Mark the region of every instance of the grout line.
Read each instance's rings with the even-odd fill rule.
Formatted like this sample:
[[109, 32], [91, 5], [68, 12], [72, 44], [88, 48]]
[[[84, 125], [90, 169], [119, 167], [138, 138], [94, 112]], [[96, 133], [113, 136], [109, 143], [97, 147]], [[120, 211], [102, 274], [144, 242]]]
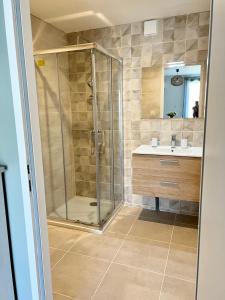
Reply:
[[[149, 273], [155, 274], [161, 276], [165, 276], [163, 275], [164, 273], [163, 271], [162, 273], [154, 271], [149, 269], [145, 269], [140, 267], [136, 267], [134, 266], [121, 263], [117, 262], [114, 261], [113, 264], [124, 266], [129, 268], [138, 270], [143, 271]], [[173, 278], [174, 279], [181, 280], [192, 283], [195, 283], [195, 280], [186, 279], [184, 278], [171, 275], [164, 275], [167, 277]]]
[[52, 248], [63, 251], [65, 252], [63, 256], [59, 259], [59, 261], [54, 264], [51, 269], [53, 272], [53, 270], [58, 263], [67, 255], [76, 243], [82, 239], [82, 234], [77, 240], [72, 243], [71, 248], [70, 246], [67, 250], [57, 249], [59, 248], [49, 247]]
[[[65, 252], [63, 256], [52, 266], [51, 270], [53, 271], [53, 270], [58, 263], [67, 255], [74, 245], [73, 245], [70, 247], [69, 248], [67, 251], [63, 251]], [[63, 250], [59, 249], [57, 250], [61, 250], [61, 251]], [[56, 247], [55, 249], [57, 249]]]
[[79, 300], [81, 299], [75, 298], [73, 298], [65, 294], [60, 293], [56, 292], [53, 292], [53, 296], [55, 293], [55, 295], [59, 295], [67, 298], [73, 300]]
[[163, 286], [166, 273], [166, 270], [168, 262], [170, 250], [173, 236], [175, 225], [173, 225], [173, 228], [171, 234], [170, 241], [169, 245], [168, 252], [167, 256], [164, 270], [163, 275], [163, 277], [160, 290], [159, 296], [159, 300], [161, 299], [162, 290]]
[[120, 246], [113, 257], [109, 265], [98, 284], [91, 298], [91, 300], [95, 298], [94, 297], [99, 289], [106, 276], [108, 272], [119, 252], [123, 246], [125, 242], [125, 237], [127, 237], [134, 225], [138, 217], [139, 216], [135, 216], [134, 220], [130, 228], [126, 234], [124, 234], [124, 237], [122, 242]]

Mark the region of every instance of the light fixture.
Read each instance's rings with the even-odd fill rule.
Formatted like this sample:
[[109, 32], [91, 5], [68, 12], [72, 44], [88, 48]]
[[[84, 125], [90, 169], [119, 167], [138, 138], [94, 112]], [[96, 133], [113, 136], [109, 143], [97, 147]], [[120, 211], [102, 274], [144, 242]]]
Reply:
[[170, 62], [166, 63], [166, 67], [169, 68], [184, 67], [185, 65], [184, 61], [181, 61], [177, 62]]
[[171, 85], [175, 86], [179, 86], [183, 85], [184, 81], [184, 80], [183, 76], [179, 75], [179, 68], [176, 69], [177, 74], [171, 78]]

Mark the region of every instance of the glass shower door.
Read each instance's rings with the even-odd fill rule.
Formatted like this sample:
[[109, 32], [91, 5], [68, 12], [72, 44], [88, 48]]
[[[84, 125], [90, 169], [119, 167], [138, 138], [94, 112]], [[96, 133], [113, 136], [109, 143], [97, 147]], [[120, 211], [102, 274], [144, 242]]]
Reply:
[[67, 206], [65, 194], [66, 194], [65, 184], [64, 167], [63, 144], [61, 111], [59, 87], [59, 83], [58, 62], [56, 54], [45, 54], [43, 55], [36, 55], [35, 58], [36, 76], [38, 100], [40, 127], [44, 173], [45, 185], [46, 207], [48, 217], [63, 219], [67, 219]]
[[113, 171], [112, 164], [113, 166], [112, 135], [112, 112], [111, 89], [111, 58], [100, 52], [94, 50], [92, 57], [93, 74], [95, 78], [93, 78], [94, 88], [95, 89], [94, 93], [96, 96], [95, 102], [96, 112], [96, 122], [95, 126], [96, 128], [96, 156], [97, 178], [97, 193], [100, 224], [103, 224], [110, 216], [114, 210], [113, 191], [112, 183], [113, 177]]
[[63, 131], [64, 163], [66, 183], [66, 197], [68, 212], [68, 220], [88, 225], [98, 225], [99, 221], [96, 194], [96, 163], [95, 140], [95, 117], [93, 101], [93, 84], [92, 75], [91, 54], [90, 50], [84, 50], [80, 51], [72, 51], [68, 53], [62, 53], [58, 54], [60, 80], [60, 96], [62, 109]]
[[123, 142], [123, 120], [122, 113], [123, 115], [122, 109], [123, 111], [122, 104], [122, 63], [112, 57], [112, 63], [111, 67], [112, 75], [112, 83], [111, 87], [112, 97], [112, 108], [113, 130], [113, 191], [115, 206], [116, 208], [123, 200]]

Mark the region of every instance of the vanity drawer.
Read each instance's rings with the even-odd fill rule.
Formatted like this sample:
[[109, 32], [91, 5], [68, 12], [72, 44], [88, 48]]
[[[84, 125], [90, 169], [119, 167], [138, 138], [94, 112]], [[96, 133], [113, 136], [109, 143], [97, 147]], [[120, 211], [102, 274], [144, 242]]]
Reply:
[[153, 176], [150, 180], [146, 181], [147, 180], [137, 180], [133, 179], [133, 193], [142, 195], [147, 196], [167, 198], [172, 199], [192, 201], [199, 201], [200, 187], [200, 183], [194, 182], [188, 180], [176, 179], [171, 179]]
[[147, 155], [134, 155], [133, 157], [133, 193], [148, 196], [168, 198], [180, 200], [199, 201], [200, 187], [201, 158], [183, 157], [169, 156]]
[[181, 177], [185, 179], [191, 179], [200, 177], [201, 167], [201, 158], [187, 157], [166, 156], [152, 155], [137, 155], [133, 154], [133, 174], [137, 173], [137, 174], [145, 176], [151, 175], [160, 176], [171, 178], [179, 178]]

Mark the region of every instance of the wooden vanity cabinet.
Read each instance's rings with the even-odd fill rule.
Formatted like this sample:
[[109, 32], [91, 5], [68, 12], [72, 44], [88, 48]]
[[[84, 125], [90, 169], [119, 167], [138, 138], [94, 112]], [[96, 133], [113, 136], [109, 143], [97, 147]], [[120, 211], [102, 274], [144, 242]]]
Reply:
[[181, 200], [194, 201], [198, 202], [200, 195], [200, 185], [201, 163], [201, 158], [194, 157], [151, 155], [133, 154], [132, 166], [133, 168], [133, 193], [146, 196], [158, 197]]

